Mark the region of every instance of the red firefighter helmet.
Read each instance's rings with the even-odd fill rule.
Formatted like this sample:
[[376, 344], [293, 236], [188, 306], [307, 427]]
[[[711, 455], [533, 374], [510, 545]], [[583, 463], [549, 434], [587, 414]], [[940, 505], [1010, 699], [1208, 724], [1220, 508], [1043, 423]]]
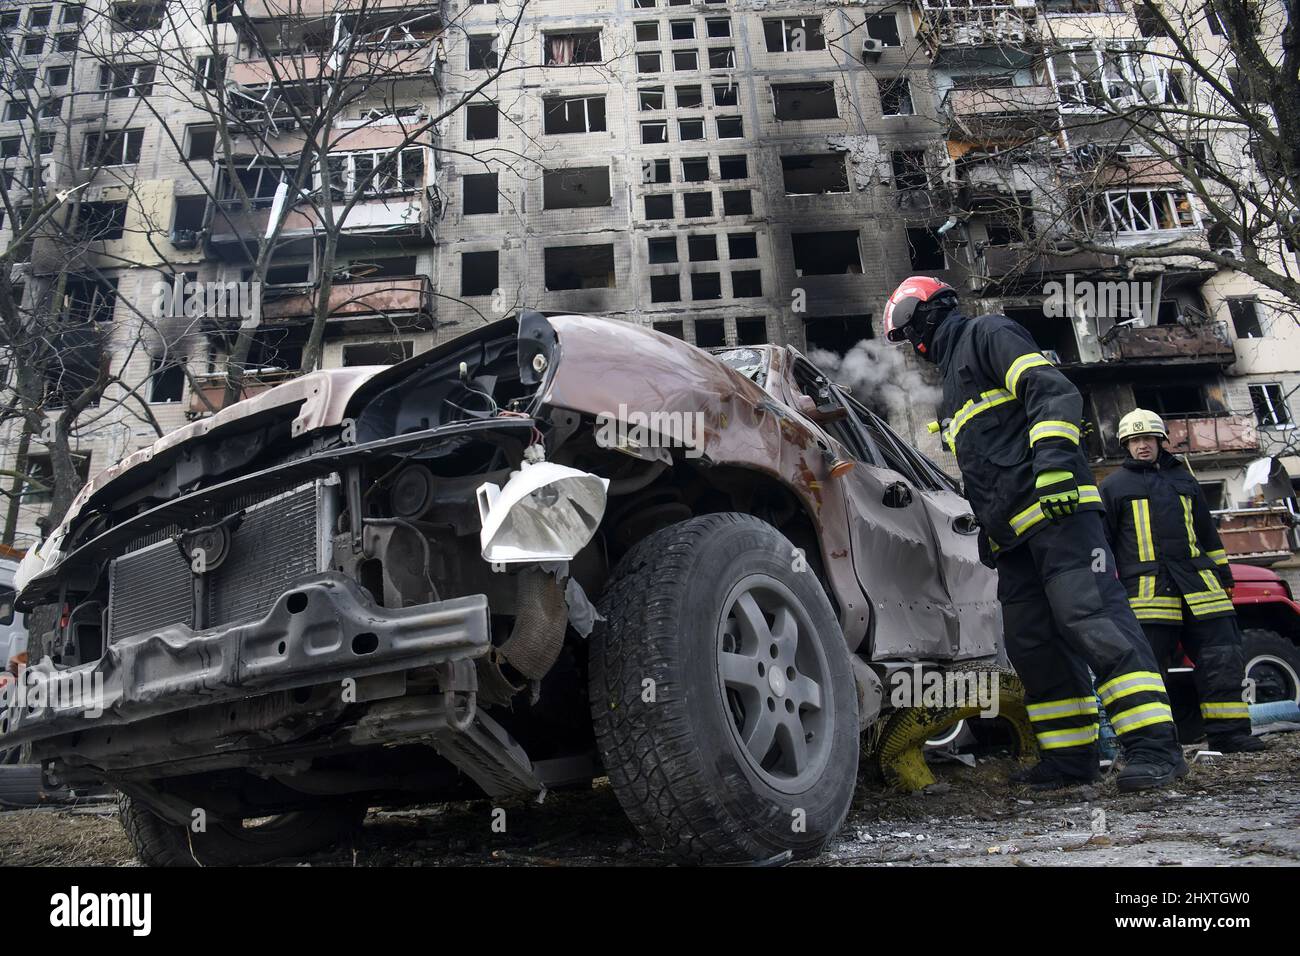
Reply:
[[906, 340], [907, 336], [904, 330], [913, 320], [919, 307], [946, 294], [952, 296], [955, 305], [957, 293], [953, 287], [943, 281], [927, 276], [910, 276], [896, 288], [887, 301], [883, 318], [884, 333], [888, 341], [899, 342]]

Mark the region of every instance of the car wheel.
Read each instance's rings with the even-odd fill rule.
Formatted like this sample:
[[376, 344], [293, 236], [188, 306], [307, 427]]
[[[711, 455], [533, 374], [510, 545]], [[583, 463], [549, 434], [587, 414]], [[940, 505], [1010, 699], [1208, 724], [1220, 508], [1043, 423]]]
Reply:
[[275, 860], [301, 857], [332, 845], [358, 824], [365, 810], [352, 807], [331, 807], [286, 813], [253, 821], [209, 822], [205, 833], [192, 833], [188, 828], [165, 821], [140, 802], [125, 795], [119, 795], [119, 818], [141, 862], [150, 866], [236, 866], [264, 864]]
[[1300, 648], [1276, 632], [1262, 629], [1246, 629], [1243, 633], [1243, 649], [1245, 661], [1245, 675], [1255, 683], [1255, 703], [1293, 701], [1300, 705]]
[[814, 855], [838, 829], [848, 813], [856, 782], [858, 759], [857, 697], [848, 652], [832, 607], [814, 573], [796, 569], [796, 549], [775, 528], [752, 516], [724, 512], [692, 518], [646, 537], [619, 563], [598, 605], [605, 622], [591, 637], [589, 696], [598, 747], [613, 789], [629, 818], [650, 844], [694, 862], [761, 861], [789, 851], [796, 856]]

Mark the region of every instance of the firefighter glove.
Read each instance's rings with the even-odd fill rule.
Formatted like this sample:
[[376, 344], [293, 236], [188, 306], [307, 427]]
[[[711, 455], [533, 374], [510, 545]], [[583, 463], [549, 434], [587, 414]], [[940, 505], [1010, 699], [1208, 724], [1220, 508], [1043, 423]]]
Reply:
[[1048, 470], [1037, 474], [1035, 481], [1036, 491], [1042, 511], [1048, 518], [1055, 519], [1074, 513], [1078, 505], [1079, 495], [1076, 479], [1071, 472], [1063, 470]]

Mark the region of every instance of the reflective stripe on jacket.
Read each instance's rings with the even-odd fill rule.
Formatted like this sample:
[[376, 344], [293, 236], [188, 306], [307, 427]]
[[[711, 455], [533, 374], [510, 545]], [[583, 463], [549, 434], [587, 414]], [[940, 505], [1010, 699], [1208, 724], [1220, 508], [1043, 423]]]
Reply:
[[945, 380], [941, 415], [945, 418], [944, 440], [957, 457], [968, 500], [996, 550], [1014, 546], [1045, 525], [1047, 520], [1038, 503], [1034, 477], [1045, 470], [1064, 470], [1073, 474], [1080, 490], [1080, 510], [1100, 510], [1101, 498], [1080, 445], [1081, 397], [1071, 382], [1045, 357], [1026, 329], [1006, 316], [988, 315], [972, 319], [955, 311], [942, 323], [934, 338], [935, 355]]
[[1155, 463], [1143, 463], [1131, 458], [1100, 484], [1106, 511], [1107, 531], [1130, 602], [1138, 619], [1155, 623], [1181, 623], [1184, 605], [1196, 619], [1210, 619], [1235, 613], [1225, 588], [1233, 584], [1228, 559], [1199, 485], [1181, 461], [1163, 450]]

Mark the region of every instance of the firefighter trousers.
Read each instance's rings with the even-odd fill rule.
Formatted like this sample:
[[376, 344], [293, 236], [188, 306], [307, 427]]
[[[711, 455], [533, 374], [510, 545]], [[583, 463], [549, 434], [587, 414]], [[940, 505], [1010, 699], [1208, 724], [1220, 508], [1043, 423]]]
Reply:
[[1183, 624], [1143, 622], [1142, 626], [1162, 673], [1167, 673], [1171, 659], [1179, 644], [1195, 666], [1193, 676], [1207, 737], [1252, 733], [1248, 705], [1243, 697], [1245, 664], [1241, 636], [1234, 614], [1198, 621], [1185, 606]]
[[[1168, 697], [1151, 648], [1131, 609], [1104, 534], [1102, 513], [1089, 510], [1050, 522], [1015, 548], [997, 553], [998, 595], [1003, 611], [1008, 654], [1026, 689], [1027, 708], [1042, 757], [1060, 765], [1063, 772], [1084, 775], [1096, 770], [1099, 696], [1129, 760], [1174, 761], [1181, 758]], [[1089, 670], [1097, 677], [1096, 694]]]

